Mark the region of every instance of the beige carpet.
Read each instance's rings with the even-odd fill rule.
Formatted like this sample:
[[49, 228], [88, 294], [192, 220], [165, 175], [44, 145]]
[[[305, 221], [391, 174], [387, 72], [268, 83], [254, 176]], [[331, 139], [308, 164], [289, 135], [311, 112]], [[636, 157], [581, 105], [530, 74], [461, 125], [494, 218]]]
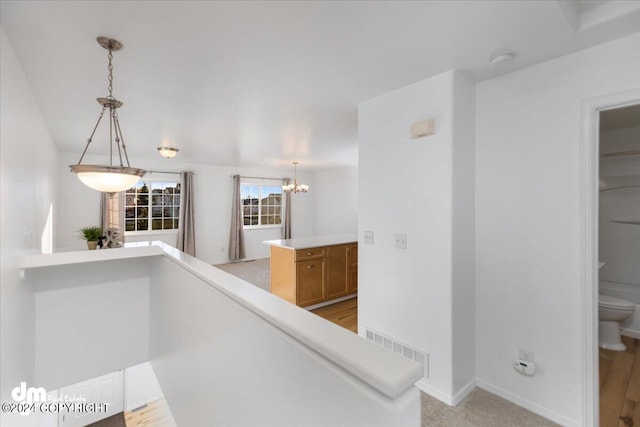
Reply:
[[461, 404], [456, 407], [451, 407], [424, 393], [421, 393], [422, 412], [421, 417], [421, 426], [438, 427], [448, 427], [452, 426], [459, 427], [513, 427], [555, 426], [558, 425], [529, 411], [477, 387]]
[[[424, 393], [421, 393], [422, 412], [421, 417], [421, 425], [431, 427], [513, 427], [554, 426], [557, 425], [527, 410], [477, 387], [458, 407], [451, 407]], [[222, 264], [214, 266], [268, 291], [270, 287], [270, 273], [269, 258], [252, 261]]]
[[227, 272], [244, 280], [266, 291], [270, 291], [270, 271], [269, 258], [265, 258], [252, 261], [244, 261], [214, 265], [215, 267]]

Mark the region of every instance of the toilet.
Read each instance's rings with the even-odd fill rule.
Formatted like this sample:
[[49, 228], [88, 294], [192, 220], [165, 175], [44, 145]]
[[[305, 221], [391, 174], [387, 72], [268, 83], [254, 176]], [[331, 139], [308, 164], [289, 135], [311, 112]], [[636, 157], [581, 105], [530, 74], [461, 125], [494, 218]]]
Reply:
[[618, 351], [623, 351], [627, 348], [622, 342], [620, 338], [620, 323], [628, 318], [633, 314], [635, 307], [633, 303], [617, 298], [600, 294], [599, 297], [599, 346], [606, 349]]

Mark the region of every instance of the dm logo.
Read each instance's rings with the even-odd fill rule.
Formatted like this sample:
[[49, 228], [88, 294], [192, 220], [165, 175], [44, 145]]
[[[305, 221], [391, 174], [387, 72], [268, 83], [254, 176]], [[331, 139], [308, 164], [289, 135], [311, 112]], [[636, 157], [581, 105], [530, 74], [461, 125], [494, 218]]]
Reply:
[[[31, 406], [34, 403], [43, 403], [47, 402], [47, 393], [45, 389], [41, 387], [26, 387], [26, 382], [21, 382], [19, 386], [14, 388], [11, 392], [11, 396], [14, 401], [19, 403], [23, 402]], [[33, 411], [29, 408], [26, 408], [26, 410], [20, 413], [23, 415], [27, 415]]]

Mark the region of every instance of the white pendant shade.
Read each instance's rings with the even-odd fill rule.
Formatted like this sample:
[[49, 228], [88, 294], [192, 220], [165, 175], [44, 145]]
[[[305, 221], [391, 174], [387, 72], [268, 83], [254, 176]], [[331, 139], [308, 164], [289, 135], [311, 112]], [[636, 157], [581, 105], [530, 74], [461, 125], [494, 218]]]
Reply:
[[81, 182], [87, 186], [97, 191], [111, 193], [123, 191], [132, 187], [136, 184], [144, 173], [144, 171], [136, 168], [115, 168], [100, 166], [83, 165], [79, 168], [84, 170], [75, 171]]

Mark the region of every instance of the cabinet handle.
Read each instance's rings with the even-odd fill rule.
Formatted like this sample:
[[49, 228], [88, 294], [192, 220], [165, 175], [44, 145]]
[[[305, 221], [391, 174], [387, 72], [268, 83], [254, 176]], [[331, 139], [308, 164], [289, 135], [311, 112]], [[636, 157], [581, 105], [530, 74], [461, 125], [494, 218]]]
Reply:
[[315, 265], [307, 265], [307, 269], [310, 269], [315, 267]]
[[346, 252], [348, 257], [349, 254], [350, 256], [350, 248], [347, 248]]
[[306, 255], [309, 256], [314, 254], [311, 252], [307, 252]]

